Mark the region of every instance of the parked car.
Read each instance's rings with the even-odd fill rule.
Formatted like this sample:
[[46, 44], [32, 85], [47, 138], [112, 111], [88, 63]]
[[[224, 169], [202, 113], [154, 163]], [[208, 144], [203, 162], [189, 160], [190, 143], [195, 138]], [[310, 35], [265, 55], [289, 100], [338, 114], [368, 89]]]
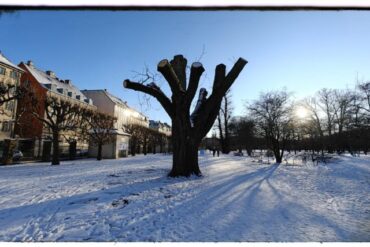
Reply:
[[23, 159], [23, 154], [20, 150], [17, 150], [13, 151], [13, 161], [19, 161], [22, 157]]
[[76, 155], [80, 157], [85, 156], [89, 155], [88, 154], [88, 150], [84, 150], [78, 149], [76, 151]]

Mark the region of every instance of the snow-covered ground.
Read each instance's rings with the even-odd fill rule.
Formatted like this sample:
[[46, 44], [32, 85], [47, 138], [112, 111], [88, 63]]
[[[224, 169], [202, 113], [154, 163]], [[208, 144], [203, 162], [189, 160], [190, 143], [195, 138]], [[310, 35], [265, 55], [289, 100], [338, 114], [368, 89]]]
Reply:
[[105, 160], [98, 162], [91, 160], [64, 162], [59, 166], [51, 166], [45, 163], [28, 164], [5, 167], [0, 167], [0, 241], [370, 241], [370, 157], [356, 157], [340, 156], [327, 165], [277, 165], [259, 164], [251, 159], [244, 157], [225, 156], [213, 157], [207, 154], [199, 159], [204, 177], [167, 178], [165, 174], [169, 171], [172, 156], [154, 155], [132, 157], [116, 160]]

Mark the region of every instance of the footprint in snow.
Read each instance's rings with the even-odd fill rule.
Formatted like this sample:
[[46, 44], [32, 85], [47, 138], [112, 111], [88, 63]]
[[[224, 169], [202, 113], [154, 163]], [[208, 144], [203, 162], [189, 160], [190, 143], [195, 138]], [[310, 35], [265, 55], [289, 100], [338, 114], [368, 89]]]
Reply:
[[72, 202], [68, 203], [68, 205], [81, 204], [87, 204], [98, 200], [98, 198], [96, 197], [92, 198], [89, 198], [77, 200]]
[[115, 207], [121, 206], [121, 208], [122, 208], [129, 204], [129, 200], [127, 199], [125, 199], [121, 198], [121, 199], [113, 201], [111, 204], [114, 208]]
[[119, 175], [115, 174], [112, 174], [108, 175], [108, 177], [121, 177]]

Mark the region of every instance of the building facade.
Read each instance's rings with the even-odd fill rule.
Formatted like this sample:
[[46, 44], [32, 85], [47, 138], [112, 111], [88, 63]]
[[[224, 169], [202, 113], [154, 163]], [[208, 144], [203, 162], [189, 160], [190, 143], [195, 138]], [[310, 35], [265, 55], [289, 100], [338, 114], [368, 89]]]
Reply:
[[170, 137], [172, 134], [172, 130], [170, 125], [165, 122], [150, 120], [149, 123], [149, 127], [154, 130], [164, 135], [157, 141], [157, 142], [154, 148], [155, 148], [155, 152], [158, 153], [170, 152], [171, 147], [169, 146], [171, 145], [170, 141]]
[[[137, 124], [149, 128], [149, 121], [147, 117], [141, 113], [132, 108], [127, 105], [127, 102], [122, 101], [121, 99], [113, 95], [106, 90], [82, 90], [81, 92], [93, 100], [94, 104], [100, 112], [107, 114], [116, 118], [115, 126], [114, 126], [116, 133], [113, 143], [107, 144], [103, 146], [102, 154], [103, 158], [114, 158], [125, 157], [129, 152], [130, 135], [125, 132], [125, 126], [129, 124]], [[89, 146], [89, 156], [95, 157], [97, 153], [97, 146], [93, 144]]]
[[[45, 116], [45, 109], [44, 100], [48, 97], [55, 97], [62, 100], [69, 101], [74, 104], [94, 110], [96, 110], [92, 100], [87, 97], [76, 87], [72, 84], [71, 80], [62, 80], [58, 78], [54, 72], [41, 70], [34, 65], [31, 60], [26, 63], [20, 62], [19, 67], [26, 72], [22, 74], [21, 81], [22, 86], [33, 92], [34, 97], [38, 99], [39, 104], [36, 111], [39, 116]], [[29, 103], [28, 99], [20, 100], [17, 108], [18, 122], [15, 131], [20, 140], [20, 144], [27, 147], [27, 151], [32, 150], [25, 155], [42, 158], [44, 160], [50, 157], [52, 148], [51, 135], [51, 130], [35, 117], [32, 112], [35, 110]], [[79, 153], [87, 152], [88, 148], [88, 144], [85, 140], [80, 139], [71, 132], [63, 132], [60, 136], [60, 147], [61, 155], [67, 155], [70, 147], [71, 140], [74, 142]]]
[[149, 122], [149, 126], [150, 128], [155, 130], [167, 136], [171, 136], [171, 126], [165, 122], [163, 124], [161, 121], [157, 121], [151, 120]]
[[[0, 142], [4, 142], [4, 139], [14, 138], [14, 126], [16, 116], [17, 100], [11, 100], [0, 105]], [[4, 55], [0, 53], [0, 84], [6, 86], [11, 85], [17, 87], [19, 86], [20, 82], [21, 75], [23, 74], [23, 70], [8, 60]], [[13, 96], [11, 94], [15, 92], [15, 87], [11, 91], [9, 96]]]

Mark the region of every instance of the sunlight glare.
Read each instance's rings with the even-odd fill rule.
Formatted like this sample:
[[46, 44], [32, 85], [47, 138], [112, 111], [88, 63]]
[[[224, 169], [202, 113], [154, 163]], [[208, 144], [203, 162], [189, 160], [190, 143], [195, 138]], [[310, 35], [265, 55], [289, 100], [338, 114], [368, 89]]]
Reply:
[[308, 115], [308, 110], [305, 108], [301, 106], [297, 108], [295, 112], [296, 116], [300, 119], [305, 119]]

